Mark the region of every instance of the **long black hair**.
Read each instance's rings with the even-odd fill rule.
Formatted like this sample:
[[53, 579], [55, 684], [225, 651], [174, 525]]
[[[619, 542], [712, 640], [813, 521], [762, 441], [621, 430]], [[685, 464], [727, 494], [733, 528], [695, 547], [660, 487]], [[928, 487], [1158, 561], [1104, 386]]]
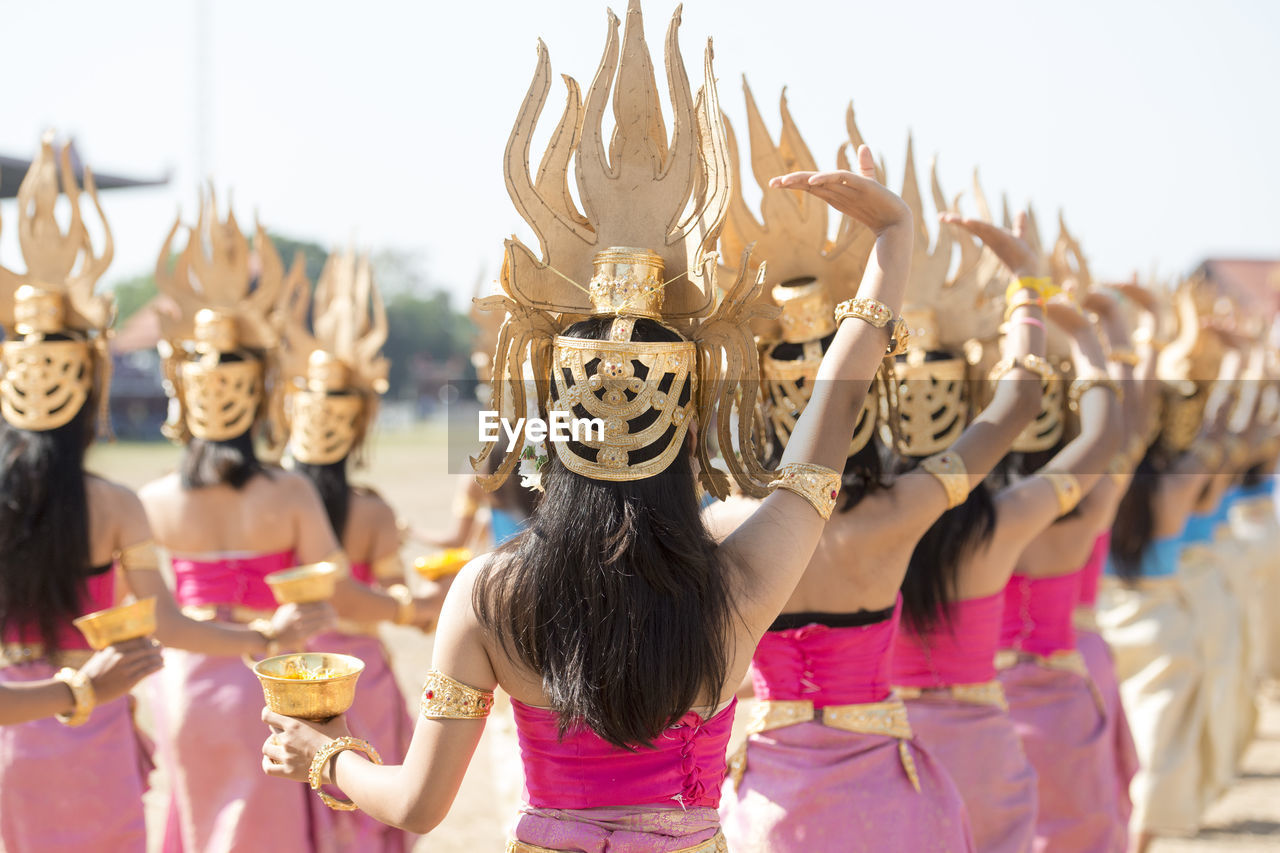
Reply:
[[342, 542], [350, 510], [352, 489], [349, 483], [347, 473], [347, 464], [348, 456], [344, 456], [340, 460], [326, 464], [309, 464], [294, 460], [293, 470], [309, 479], [317, 489], [335, 536]]
[[1160, 478], [1168, 469], [1174, 457], [1156, 441], [1151, 444], [1135, 469], [1127, 490], [1119, 503], [1113, 525], [1109, 551], [1112, 564], [1117, 575], [1125, 581], [1133, 582], [1141, 576], [1143, 557], [1153, 540], [1156, 521], [1154, 503]]
[[266, 467], [257, 457], [251, 429], [228, 440], [215, 441], [193, 437], [186, 443], [179, 470], [181, 487], [188, 490], [220, 485], [228, 485], [237, 490], [243, 488], [256, 474], [267, 473]]
[[83, 460], [95, 428], [95, 404], [92, 394], [73, 418], [64, 426], [44, 431], [21, 430], [0, 419], [0, 637], [15, 626], [34, 626], [48, 655], [58, 651], [58, 628], [80, 615], [91, 558], [87, 493]]
[[[636, 481], [610, 482], [583, 477], [565, 468], [553, 448], [541, 474], [545, 493], [526, 530], [505, 544], [480, 572], [473, 594], [473, 605], [481, 623], [510, 657], [537, 673], [563, 733], [582, 724], [616, 747], [631, 749], [652, 744], [668, 726], [709, 697], [718, 697], [728, 673], [728, 644], [734, 607], [715, 543], [703, 523], [687, 448], [662, 472]], [[640, 341], [675, 341], [680, 336], [654, 321], [637, 320], [632, 339]], [[595, 318], [572, 325], [564, 334], [591, 340], [607, 338], [609, 318]]]

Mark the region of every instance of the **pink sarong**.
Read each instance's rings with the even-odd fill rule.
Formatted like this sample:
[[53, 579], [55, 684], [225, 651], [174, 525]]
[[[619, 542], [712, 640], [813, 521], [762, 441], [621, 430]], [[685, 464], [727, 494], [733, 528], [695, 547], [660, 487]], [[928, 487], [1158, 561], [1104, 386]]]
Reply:
[[[86, 724], [71, 729], [51, 717], [0, 728], [0, 850], [15, 853], [83, 853], [87, 851], [111, 851], [115, 853], [143, 853], [147, 850], [143, 800], [150, 765], [145, 746], [133, 723], [130, 697], [126, 696], [96, 707]], [[0, 669], [0, 683], [15, 683], [51, 678], [56, 669], [42, 662]]]
[[1107, 643], [1097, 632], [1081, 630], [1077, 634], [1077, 644], [1098, 694], [1103, 701], [1107, 730], [1106, 740], [1110, 744], [1116, 779], [1116, 802], [1120, 818], [1127, 827], [1134, 811], [1129, 788], [1140, 767], [1136, 747], [1121, 697], [1114, 659]]
[[720, 825], [715, 808], [699, 807], [682, 810], [678, 808], [602, 807], [583, 809], [551, 809], [526, 806], [521, 812], [514, 835], [523, 842], [552, 850], [579, 853], [666, 853], [686, 849], [715, 837]]

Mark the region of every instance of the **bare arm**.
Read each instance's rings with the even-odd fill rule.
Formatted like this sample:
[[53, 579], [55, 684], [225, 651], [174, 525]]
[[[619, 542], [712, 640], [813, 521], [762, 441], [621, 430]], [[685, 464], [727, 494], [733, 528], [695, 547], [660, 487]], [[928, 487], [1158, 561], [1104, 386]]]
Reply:
[[[162, 668], [163, 664], [159, 648], [145, 638], [105, 648], [95, 653], [80, 671], [89, 677], [97, 705], [111, 701], [123, 695], [144, 678]], [[61, 714], [71, 714], [75, 709], [73, 695], [68, 685], [56, 679], [43, 679], [35, 681], [0, 685], [0, 726], [12, 725]]]

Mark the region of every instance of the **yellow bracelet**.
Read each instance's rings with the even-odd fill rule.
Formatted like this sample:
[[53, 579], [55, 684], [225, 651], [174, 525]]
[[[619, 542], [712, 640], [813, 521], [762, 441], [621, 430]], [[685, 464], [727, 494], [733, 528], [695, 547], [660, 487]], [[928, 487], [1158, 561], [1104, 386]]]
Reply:
[[1070, 408], [1074, 411], [1078, 409], [1080, 399], [1090, 390], [1095, 387], [1103, 387], [1113, 392], [1118, 401], [1123, 401], [1123, 390], [1117, 381], [1108, 376], [1096, 376], [1092, 377], [1083, 377], [1073, 380], [1068, 390], [1068, 400]]
[[412, 625], [416, 615], [416, 607], [413, 595], [405, 584], [393, 584], [386, 589], [387, 594], [397, 601], [398, 609], [394, 621], [396, 625]]
[[1017, 279], [1010, 283], [1006, 290], [1005, 298], [1007, 303], [1012, 302], [1015, 296], [1021, 291], [1028, 290], [1037, 294], [1041, 300], [1045, 301], [1062, 292], [1061, 288], [1054, 285], [1051, 279], [1047, 277], [1034, 277], [1026, 276]]
[[1042, 471], [1037, 476], [1047, 481], [1054, 489], [1059, 507], [1059, 517], [1066, 515], [1076, 507], [1083, 497], [1083, 492], [1078, 480], [1074, 475], [1065, 472], [1047, 471]]
[[57, 714], [55, 718], [61, 723], [69, 727], [77, 727], [87, 722], [96, 706], [96, 697], [91, 680], [85, 673], [65, 666], [54, 674], [54, 678], [67, 685], [73, 695], [74, 709], [71, 714]]
[[841, 476], [839, 472], [829, 468], [810, 463], [789, 463], [779, 467], [776, 472], [776, 477], [770, 484], [770, 489], [781, 488], [792, 492], [807, 501], [824, 520], [829, 520], [835, 506], [841, 483]]
[[926, 458], [920, 463], [920, 467], [934, 477], [942, 486], [946, 494], [948, 503], [947, 508], [952, 509], [964, 503], [971, 490], [967, 469], [961, 456], [957, 452], [945, 451]]
[[341, 811], [356, 811], [359, 807], [349, 800], [339, 800], [322, 790], [324, 769], [330, 760], [342, 751], [353, 750], [363, 752], [373, 764], [382, 765], [382, 760], [376, 749], [365, 739], [345, 736], [333, 740], [318, 750], [313, 759], [309, 770], [308, 779], [311, 788], [330, 809]]
[[1043, 381], [1047, 382], [1056, 378], [1057, 374], [1048, 360], [1032, 353], [1021, 357], [1008, 357], [1000, 360], [991, 370], [988, 375], [988, 379], [993, 382], [998, 381], [1013, 369], [1020, 367], [1038, 375]]

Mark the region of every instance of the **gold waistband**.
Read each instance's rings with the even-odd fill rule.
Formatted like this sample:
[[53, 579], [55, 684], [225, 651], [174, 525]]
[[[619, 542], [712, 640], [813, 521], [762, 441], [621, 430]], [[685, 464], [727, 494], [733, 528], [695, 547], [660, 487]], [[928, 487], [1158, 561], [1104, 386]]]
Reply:
[[1008, 707], [1002, 684], [996, 679], [989, 682], [951, 685], [937, 688], [926, 688], [906, 686], [895, 687], [894, 691], [898, 698], [905, 700], [918, 699], [928, 693], [945, 693], [958, 702], [995, 707], [1006, 712]]
[[1091, 606], [1080, 605], [1074, 609], [1072, 619], [1074, 628], [1078, 631], [1086, 631], [1092, 633], [1099, 633], [1096, 609]]
[[216, 621], [247, 624], [257, 619], [272, 619], [274, 610], [262, 610], [245, 606], [224, 604], [225, 605], [188, 605], [181, 608], [182, 613], [190, 619], [201, 622]]
[[1059, 650], [1048, 656], [1044, 656], [1016, 650], [1005, 649], [998, 652], [996, 656], [996, 668], [1002, 670], [1008, 670], [1021, 663], [1031, 663], [1045, 669], [1073, 674], [1082, 678], [1087, 685], [1100, 713], [1105, 714], [1105, 704], [1101, 695], [1089, 672], [1083, 656], [1078, 650]]
[[[729, 848], [725, 837], [721, 831], [717, 831], [716, 835], [711, 838], [692, 846], [680, 848], [671, 853], [728, 853]], [[506, 848], [506, 853], [569, 853], [555, 848], [547, 848], [513, 839], [509, 839]]]
[[58, 652], [53, 660], [47, 660], [44, 647], [39, 644], [4, 643], [0, 650], [0, 669], [34, 663], [44, 662], [54, 666], [64, 666], [78, 669], [84, 665], [94, 653], [90, 649], [65, 649]]
[[[885, 702], [828, 706], [816, 709], [810, 700], [762, 700], [756, 703], [745, 730], [748, 736], [817, 720], [827, 727], [854, 733], [884, 736], [897, 739], [900, 759], [904, 770], [914, 789], [920, 791], [919, 777], [907, 744], [913, 735], [908, 719], [906, 706], [897, 698]], [[746, 741], [729, 762], [729, 774], [737, 784], [746, 768]]]

